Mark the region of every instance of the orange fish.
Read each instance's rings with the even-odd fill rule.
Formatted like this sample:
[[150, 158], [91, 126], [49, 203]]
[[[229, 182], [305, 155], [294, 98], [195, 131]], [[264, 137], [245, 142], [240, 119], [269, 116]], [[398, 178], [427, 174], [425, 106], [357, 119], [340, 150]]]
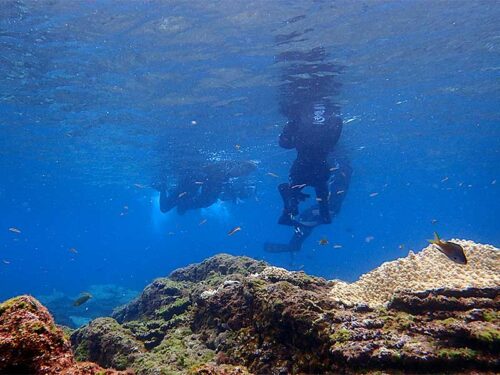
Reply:
[[318, 243], [320, 245], [328, 245], [329, 243], [328, 239], [324, 238], [323, 238], [319, 240]]
[[464, 265], [468, 263], [462, 246], [458, 244], [452, 242], [446, 241], [442, 241], [439, 236], [435, 231], [433, 240], [428, 240], [431, 244], [435, 245], [438, 249], [440, 251], [450, 259], [457, 263]]
[[242, 228], [239, 226], [235, 226], [237, 227], [232, 228], [227, 234], [230, 236], [234, 235], [236, 232], [241, 231]]

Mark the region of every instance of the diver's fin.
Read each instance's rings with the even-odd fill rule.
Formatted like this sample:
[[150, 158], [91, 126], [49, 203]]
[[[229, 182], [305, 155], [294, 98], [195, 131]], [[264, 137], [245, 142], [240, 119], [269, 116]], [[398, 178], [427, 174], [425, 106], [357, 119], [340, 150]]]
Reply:
[[288, 252], [292, 253], [295, 251], [288, 244], [276, 243], [267, 243], [267, 241], [264, 245], [264, 251], [271, 253], [283, 253]]

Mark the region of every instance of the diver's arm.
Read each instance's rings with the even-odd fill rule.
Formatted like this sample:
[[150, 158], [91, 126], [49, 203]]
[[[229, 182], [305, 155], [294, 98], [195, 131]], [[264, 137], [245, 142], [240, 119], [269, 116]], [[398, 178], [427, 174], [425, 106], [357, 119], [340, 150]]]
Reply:
[[296, 134], [298, 126], [296, 122], [294, 121], [290, 121], [285, 124], [285, 125], [282, 132], [279, 137], [279, 143], [280, 147], [287, 149], [292, 149], [296, 147]]

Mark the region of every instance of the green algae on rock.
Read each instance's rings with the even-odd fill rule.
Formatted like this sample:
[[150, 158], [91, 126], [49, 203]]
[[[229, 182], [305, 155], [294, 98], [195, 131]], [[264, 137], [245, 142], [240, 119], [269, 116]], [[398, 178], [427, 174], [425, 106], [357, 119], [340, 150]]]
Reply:
[[[485, 372], [498, 370], [499, 288], [494, 280], [482, 280], [485, 286], [465, 287], [445, 287], [427, 290], [395, 290], [387, 296], [387, 304], [370, 305], [370, 301], [345, 302], [331, 294], [338, 283], [266, 265], [248, 258], [219, 255], [202, 262], [173, 272], [169, 277], [155, 280], [138, 298], [115, 312], [114, 332], [134, 341], [141, 350], [127, 360], [127, 365], [139, 374], [224, 374], [268, 373], [273, 374], [300, 373], [343, 373], [389, 371], [466, 371]], [[90, 325], [78, 330], [72, 335], [74, 347], [78, 348]], [[99, 351], [112, 352], [113, 346], [106, 340], [95, 338], [101, 344]], [[470, 268], [479, 261], [473, 257]], [[96, 358], [98, 364], [111, 364]], [[482, 245], [473, 244], [480, 252]]]

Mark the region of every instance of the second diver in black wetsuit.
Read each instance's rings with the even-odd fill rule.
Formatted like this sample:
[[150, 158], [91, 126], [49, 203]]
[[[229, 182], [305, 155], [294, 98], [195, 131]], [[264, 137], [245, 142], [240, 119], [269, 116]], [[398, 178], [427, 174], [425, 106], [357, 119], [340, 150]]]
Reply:
[[340, 136], [342, 128], [342, 119], [327, 107], [328, 102], [319, 100], [303, 104], [297, 117], [288, 121], [280, 135], [279, 142], [280, 146], [287, 149], [297, 149], [297, 156], [290, 170], [289, 183], [283, 183], [278, 186], [284, 205], [283, 211], [279, 220], [280, 224], [293, 226], [297, 225], [296, 217], [299, 213], [299, 202], [306, 199], [308, 195], [302, 193], [302, 189], [307, 186], [314, 187], [318, 204], [320, 222], [326, 224], [331, 223], [331, 218], [329, 207], [330, 191], [328, 187], [328, 181], [331, 175], [330, 166], [327, 160]]
[[[207, 164], [199, 168], [195, 168], [188, 171], [184, 171], [178, 179], [177, 185], [168, 191], [166, 187], [161, 185], [157, 188], [160, 192], [160, 210], [165, 213], [176, 207], [179, 214], [182, 215], [188, 210], [208, 207], [215, 203], [218, 199], [229, 200], [228, 195], [234, 199], [243, 198], [249, 194], [248, 187], [244, 184], [233, 185], [235, 179], [248, 175], [256, 169], [256, 163], [249, 161], [221, 161]], [[237, 186], [241, 191], [241, 195], [239, 190], [236, 191]]]

